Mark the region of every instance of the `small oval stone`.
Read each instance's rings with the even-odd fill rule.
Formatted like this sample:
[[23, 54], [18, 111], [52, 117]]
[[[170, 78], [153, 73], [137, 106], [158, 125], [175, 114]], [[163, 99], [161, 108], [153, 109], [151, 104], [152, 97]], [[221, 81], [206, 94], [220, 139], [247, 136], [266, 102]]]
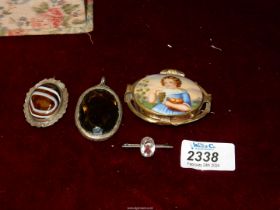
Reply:
[[36, 88], [32, 93], [29, 102], [29, 110], [31, 115], [35, 118], [41, 119], [42, 120], [47, 119], [55, 113], [58, 109], [61, 103], [61, 95], [59, 89], [53, 84], [43, 84]]
[[141, 141], [140, 146], [140, 150], [141, 154], [145, 157], [150, 157], [154, 155], [155, 149], [155, 145], [154, 140], [150, 137], [144, 137]]
[[114, 128], [117, 123], [119, 116], [119, 110], [118, 103], [115, 97], [108, 91], [104, 89], [93, 89], [86, 94], [83, 99], [79, 107], [79, 122], [84, 130], [94, 135], [102, 135], [110, 132]]

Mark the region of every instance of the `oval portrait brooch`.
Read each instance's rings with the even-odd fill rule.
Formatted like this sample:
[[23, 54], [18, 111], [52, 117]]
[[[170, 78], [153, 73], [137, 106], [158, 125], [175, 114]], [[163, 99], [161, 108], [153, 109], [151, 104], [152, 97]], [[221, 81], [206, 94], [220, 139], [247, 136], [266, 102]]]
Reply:
[[185, 77], [184, 73], [173, 69], [166, 69], [157, 74], [149, 75], [137, 81], [132, 85], [128, 85], [125, 95], [125, 101], [132, 112], [142, 119], [149, 122], [164, 125], [179, 125], [189, 123], [200, 119], [210, 112], [211, 104], [211, 95], [207, 93], [204, 89], [195, 82]]

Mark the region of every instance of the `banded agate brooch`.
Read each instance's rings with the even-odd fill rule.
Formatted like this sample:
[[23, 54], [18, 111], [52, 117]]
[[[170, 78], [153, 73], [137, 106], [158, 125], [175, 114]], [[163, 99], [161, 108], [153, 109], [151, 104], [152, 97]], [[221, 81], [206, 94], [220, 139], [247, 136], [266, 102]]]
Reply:
[[51, 78], [49, 79], [45, 79], [36, 84], [34, 87], [32, 87], [26, 95], [24, 106], [24, 112], [26, 120], [30, 125], [37, 127], [47, 127], [52, 125], [60, 119], [66, 111], [68, 103], [68, 92], [65, 86], [61, 81]]

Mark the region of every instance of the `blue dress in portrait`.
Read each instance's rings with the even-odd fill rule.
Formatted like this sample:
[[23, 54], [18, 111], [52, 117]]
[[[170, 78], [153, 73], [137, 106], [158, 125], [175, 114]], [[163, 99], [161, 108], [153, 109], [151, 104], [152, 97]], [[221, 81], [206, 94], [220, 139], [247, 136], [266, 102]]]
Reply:
[[164, 99], [163, 102], [159, 102], [151, 109], [154, 111], [160, 114], [169, 115], [180, 115], [185, 113], [181, 111], [179, 111], [173, 110], [164, 105], [164, 102], [169, 98], [178, 99], [182, 99], [184, 104], [189, 104], [187, 105], [191, 106], [191, 100], [190, 96], [186, 90], [176, 89], [165, 89], [162, 91], [166, 94]]

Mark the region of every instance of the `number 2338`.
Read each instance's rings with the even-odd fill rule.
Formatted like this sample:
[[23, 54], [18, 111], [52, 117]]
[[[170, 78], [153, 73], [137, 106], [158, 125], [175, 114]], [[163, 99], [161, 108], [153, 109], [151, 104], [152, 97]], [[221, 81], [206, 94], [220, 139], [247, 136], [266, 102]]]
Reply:
[[211, 153], [212, 152], [204, 152], [198, 151], [196, 152], [192, 151], [188, 151], [188, 155], [187, 160], [192, 161], [199, 161], [197, 162], [202, 161], [207, 162], [211, 161], [213, 162], [217, 162], [219, 157], [219, 153], [215, 152]]

